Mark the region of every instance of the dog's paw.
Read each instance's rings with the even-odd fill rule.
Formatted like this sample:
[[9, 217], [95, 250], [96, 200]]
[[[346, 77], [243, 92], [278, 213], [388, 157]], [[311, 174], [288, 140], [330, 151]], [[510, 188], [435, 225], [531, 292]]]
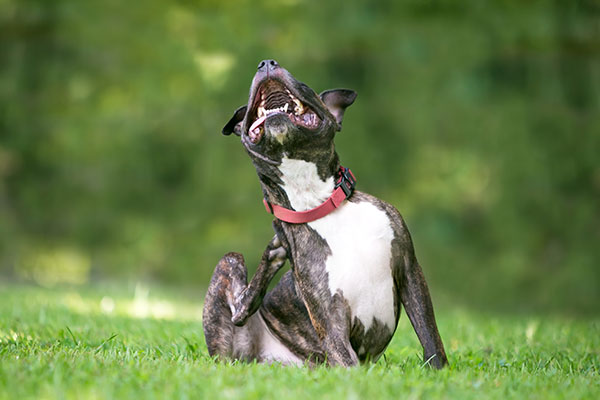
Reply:
[[287, 257], [287, 253], [285, 249], [283, 247], [279, 247], [269, 251], [268, 257], [268, 261], [269, 261], [271, 265], [275, 265], [278, 267], [282, 266], [285, 262]]
[[276, 234], [273, 239], [269, 245], [267, 249], [267, 259], [272, 266], [281, 267], [285, 262], [287, 258], [287, 252], [283, 246]]
[[246, 322], [250, 315], [250, 309], [248, 288], [246, 288], [243, 290], [233, 298], [230, 304], [232, 315], [231, 320], [234, 325], [239, 326], [243, 326]]
[[231, 320], [233, 324], [237, 326], [241, 326], [245, 325], [246, 322], [249, 317], [248, 309], [244, 307], [236, 308], [234, 305], [232, 308], [232, 316]]

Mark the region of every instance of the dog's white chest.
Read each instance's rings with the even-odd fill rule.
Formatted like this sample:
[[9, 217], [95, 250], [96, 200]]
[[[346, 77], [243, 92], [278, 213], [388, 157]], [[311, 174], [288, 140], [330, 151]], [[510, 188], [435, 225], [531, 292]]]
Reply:
[[[391, 261], [391, 244], [394, 236], [388, 216], [370, 202], [353, 203], [346, 201], [337, 209], [321, 219], [308, 223], [327, 243], [331, 250], [331, 254], [325, 262], [329, 280], [328, 285], [333, 296], [339, 289], [350, 306], [353, 318], [358, 317], [367, 331], [372, 324], [374, 318], [387, 325], [390, 331], [394, 331], [396, 320], [394, 310], [394, 291]], [[323, 181], [319, 178], [315, 164], [301, 160], [284, 158], [279, 168], [282, 173], [283, 186], [293, 207], [299, 211], [315, 207], [324, 201], [334, 189], [333, 178]]]
[[374, 205], [368, 202], [355, 203], [345, 202], [340, 208], [322, 219], [309, 223], [327, 242], [332, 252], [326, 261], [326, 269], [328, 274], [329, 286], [332, 295], [340, 290], [350, 306], [353, 318], [357, 317], [363, 324], [366, 332], [373, 322], [373, 317], [387, 325], [390, 331], [394, 331], [396, 320], [394, 310], [394, 290], [391, 261], [391, 248], [393, 233], [388, 216]]

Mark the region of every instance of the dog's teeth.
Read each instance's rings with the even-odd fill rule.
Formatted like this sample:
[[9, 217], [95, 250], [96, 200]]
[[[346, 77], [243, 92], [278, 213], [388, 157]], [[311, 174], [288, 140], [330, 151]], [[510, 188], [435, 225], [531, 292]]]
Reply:
[[262, 107], [259, 107], [258, 112], [258, 117], [265, 115], [267, 116], [273, 113], [279, 112], [283, 112], [287, 113], [288, 109], [289, 109], [290, 105], [286, 103], [284, 106], [278, 107], [271, 109], [266, 109]]
[[285, 111], [287, 109], [284, 105], [284, 107], [278, 107], [271, 109], [269, 109], [265, 110], [266, 115], [269, 115], [273, 113], [278, 112]]
[[291, 99], [294, 101], [295, 105], [294, 110], [296, 115], [300, 115], [304, 113], [304, 108], [303, 104], [297, 99], [295, 98]]

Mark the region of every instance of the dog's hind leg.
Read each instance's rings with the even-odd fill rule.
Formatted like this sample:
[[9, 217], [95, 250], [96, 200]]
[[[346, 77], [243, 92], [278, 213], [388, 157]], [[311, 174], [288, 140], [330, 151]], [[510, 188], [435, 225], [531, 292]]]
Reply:
[[234, 298], [245, 288], [247, 280], [247, 272], [242, 254], [237, 253], [227, 253], [219, 262], [216, 267], [206, 294], [203, 311], [203, 326], [209, 355], [230, 358], [252, 359], [253, 351], [250, 338], [240, 341], [238, 337], [244, 337], [245, 335], [240, 335], [239, 329], [234, 326], [231, 320]]
[[261, 261], [256, 271], [249, 284], [234, 298], [232, 322], [237, 326], [241, 326], [245, 324], [248, 318], [254, 314], [259, 308], [266, 293], [270, 282], [286, 261], [287, 254], [276, 234], [263, 253]]
[[[256, 360], [260, 362], [280, 362], [284, 364], [301, 364], [306, 360], [312, 362], [320, 360], [318, 347], [315, 347], [315, 335], [303, 304], [296, 294], [294, 284], [289, 271], [265, 299], [265, 304], [269, 305], [269, 310], [260, 304], [261, 311], [248, 316], [243, 326], [233, 325], [232, 318], [235, 300], [246, 288], [246, 269], [242, 255], [236, 253], [227, 253], [216, 266], [205, 300], [203, 315], [203, 326], [209, 354], [220, 359], [234, 359], [246, 361]], [[285, 331], [284, 336], [279, 330]], [[262, 299], [259, 289], [258, 294]]]
[[242, 255], [238, 253], [228, 253], [218, 263], [213, 274], [205, 299], [203, 314], [203, 323], [206, 341], [210, 355], [216, 355], [229, 358], [249, 360], [255, 359], [260, 351], [257, 347], [265, 340], [265, 327], [261, 317], [253, 315], [260, 306], [269, 284], [273, 277], [285, 262], [286, 253], [276, 235], [268, 245], [264, 252], [256, 273], [249, 285], [247, 283], [247, 269]]

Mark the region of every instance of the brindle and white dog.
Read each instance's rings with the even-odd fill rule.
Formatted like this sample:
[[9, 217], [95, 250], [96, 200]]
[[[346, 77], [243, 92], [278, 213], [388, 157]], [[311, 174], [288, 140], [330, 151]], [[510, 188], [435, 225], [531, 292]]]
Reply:
[[[331, 365], [353, 366], [361, 362], [377, 360], [385, 350], [396, 330], [402, 303], [424, 349], [424, 359], [433, 367], [440, 368], [447, 364], [446, 354], [436, 325], [433, 308], [425, 278], [415, 256], [410, 234], [399, 212], [392, 206], [366, 193], [354, 191], [330, 213], [311, 222], [291, 223], [276, 219], [273, 224], [276, 235], [267, 247], [254, 277], [247, 284], [247, 270], [241, 253], [227, 253], [216, 266], [206, 297], [203, 316], [204, 330], [209, 353], [220, 358], [301, 364], [327, 363]], [[355, 101], [356, 92], [342, 89], [326, 91], [318, 95], [271, 59], [260, 63], [251, 86], [248, 104], [238, 109], [223, 130], [224, 134], [238, 134], [254, 165], [268, 205], [299, 212], [312, 209], [329, 199], [336, 187], [340, 166], [334, 143], [335, 133], [340, 130], [345, 109]], [[269, 283], [288, 258], [291, 268], [270, 292], [266, 294]]]

